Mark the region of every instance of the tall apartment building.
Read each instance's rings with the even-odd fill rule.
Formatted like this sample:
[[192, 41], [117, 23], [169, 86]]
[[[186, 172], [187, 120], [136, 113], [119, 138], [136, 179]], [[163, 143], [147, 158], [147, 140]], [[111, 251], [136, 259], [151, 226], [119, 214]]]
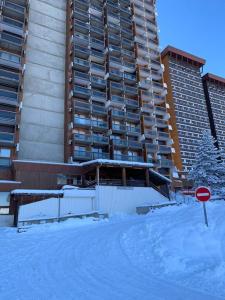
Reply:
[[[29, 181], [29, 186], [33, 187], [37, 181], [48, 187], [48, 181], [54, 186], [59, 175], [68, 179], [79, 175], [84, 183], [86, 179], [80, 163], [101, 159], [129, 164], [139, 163], [139, 168], [152, 168], [169, 178], [172, 165], [171, 154], [171, 141], [168, 131], [169, 115], [165, 104], [166, 86], [163, 81], [163, 67], [161, 63], [156, 16], [156, 5], [154, 0], [56, 0], [2, 0], [1, 5], [1, 64], [1, 102], [0, 119], [1, 123], [0, 138], [0, 179], [13, 179], [23, 183]], [[123, 168], [123, 182], [125, 182], [125, 172]]]
[[155, 12], [155, 1], [101, 0], [94, 0], [86, 1], [75, 0], [69, 1], [67, 19], [68, 34], [67, 45], [67, 81], [65, 139], [65, 161], [84, 161], [98, 158], [142, 162], [153, 162], [165, 175], [169, 175], [169, 169], [171, 165], [170, 155], [171, 151], [168, 129], [168, 122], [169, 116], [166, 110], [165, 101], [166, 89], [162, 79], [163, 66], [161, 65]]
[[225, 151], [225, 79], [215, 75], [208, 73], [203, 76], [203, 82], [206, 100], [208, 111], [211, 129], [212, 134], [216, 140], [218, 145], [219, 149]]
[[205, 60], [170, 46], [168, 46], [162, 53], [162, 60], [165, 67], [164, 79], [168, 87], [167, 101], [169, 105], [169, 112], [171, 116], [170, 121], [171, 129], [171, 136], [173, 140], [175, 152], [172, 154], [175, 166], [179, 172], [188, 172], [193, 164], [195, 159], [196, 152], [198, 147], [198, 143], [202, 136], [202, 132], [207, 129], [210, 129], [208, 115], [204, 93], [203, 85], [201, 75], [201, 70], [205, 63]]

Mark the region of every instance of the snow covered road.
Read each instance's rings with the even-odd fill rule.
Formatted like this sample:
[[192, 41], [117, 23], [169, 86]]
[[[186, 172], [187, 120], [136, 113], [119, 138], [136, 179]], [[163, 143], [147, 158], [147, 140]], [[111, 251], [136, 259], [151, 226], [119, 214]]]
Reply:
[[[25, 233], [17, 234], [14, 229], [6, 230], [0, 230], [0, 300], [7, 300], [46, 300], [50, 299], [61, 300], [67, 299], [84, 300], [123, 300], [137, 299], [136, 300], [209, 300], [225, 299], [224, 295], [205, 290], [202, 286], [198, 288], [184, 284], [176, 278], [176, 272], [173, 273], [174, 277], [161, 276], [156, 272], [158, 261], [157, 251], [161, 252], [158, 243], [164, 239], [167, 242], [169, 232], [173, 243], [176, 237], [172, 236], [175, 215], [184, 216], [184, 208], [179, 209], [173, 213], [165, 209], [165, 215], [161, 212], [145, 217], [116, 218], [109, 221], [91, 222], [82, 226], [82, 222], [68, 222], [47, 226], [43, 225], [32, 229]], [[151, 243], [146, 238], [145, 229], [149, 231], [149, 227], [155, 230], [154, 226], [158, 226], [158, 235], [153, 235]], [[168, 225], [169, 231], [159, 225], [161, 221], [164, 226]], [[151, 245], [144, 245], [144, 240]], [[145, 254], [149, 249], [152, 253]], [[176, 226], [183, 226], [181, 223]], [[182, 220], [178, 218], [178, 223]], [[225, 247], [221, 243], [220, 247]]]

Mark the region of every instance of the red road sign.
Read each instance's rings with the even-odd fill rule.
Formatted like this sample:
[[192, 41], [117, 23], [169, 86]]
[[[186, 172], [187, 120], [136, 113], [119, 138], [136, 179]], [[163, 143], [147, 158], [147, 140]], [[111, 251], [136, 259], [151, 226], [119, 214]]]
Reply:
[[198, 187], [195, 192], [195, 196], [199, 201], [204, 202], [208, 201], [211, 197], [211, 193], [209, 189], [210, 188], [204, 187]]

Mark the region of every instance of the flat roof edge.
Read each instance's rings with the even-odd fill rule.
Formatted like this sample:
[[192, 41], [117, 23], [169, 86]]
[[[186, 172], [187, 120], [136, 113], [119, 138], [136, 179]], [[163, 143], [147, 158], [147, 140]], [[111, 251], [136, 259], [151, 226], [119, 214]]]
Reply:
[[205, 80], [211, 80], [216, 81], [220, 83], [225, 84], [225, 78], [221, 77], [211, 73], [207, 73], [202, 77], [204, 81]]
[[182, 50], [169, 45], [161, 52], [161, 56], [164, 57], [170, 53], [170, 52], [181, 56], [193, 61], [194, 62], [198, 63], [201, 66], [205, 65], [206, 61], [205, 59], [199, 57], [187, 52]]

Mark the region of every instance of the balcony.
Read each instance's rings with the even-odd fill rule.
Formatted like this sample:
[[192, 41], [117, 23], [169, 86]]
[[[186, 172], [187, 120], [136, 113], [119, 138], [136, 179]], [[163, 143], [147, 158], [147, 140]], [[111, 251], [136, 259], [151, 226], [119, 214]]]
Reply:
[[3, 0], [2, 7], [2, 11], [3, 15], [6, 15], [11, 18], [14, 19], [21, 21], [21, 22], [24, 21], [25, 9], [26, 8], [22, 6], [8, 0]]
[[136, 162], [144, 162], [144, 160], [142, 156], [131, 156], [120, 154], [114, 154], [114, 159], [117, 160], [127, 161]]
[[114, 54], [112, 55], [115, 56], [120, 57], [121, 55], [121, 51], [122, 49], [121, 48], [111, 44], [109, 44], [109, 48], [108, 48], [110, 53]]
[[95, 159], [109, 159], [110, 157], [109, 153], [103, 152], [93, 152], [92, 154], [92, 158]]
[[90, 79], [89, 74], [88, 74], [81, 72], [75, 71], [74, 74], [74, 82], [75, 84], [88, 86], [90, 81]]
[[89, 44], [89, 37], [85, 35], [79, 33], [75, 33], [74, 36], [74, 45], [78, 44], [80, 47], [80, 45], [84, 47], [87, 47]]
[[89, 21], [88, 15], [87, 12], [88, 7], [83, 8], [85, 9], [79, 9], [77, 6], [74, 12], [74, 19], [77, 20], [82, 21], [86, 23], [90, 22]]
[[7, 50], [16, 51], [22, 51], [23, 39], [14, 35], [3, 32], [1, 33], [0, 34], [0, 46], [7, 49]]
[[173, 163], [172, 160], [166, 159], [162, 158], [164, 159], [159, 160], [160, 164], [160, 167], [165, 168], [169, 168], [173, 167]]
[[107, 16], [108, 21], [113, 23], [119, 25], [120, 22], [119, 15], [111, 12], [109, 12], [108, 11]]
[[159, 153], [162, 154], [170, 154], [171, 152], [171, 147], [166, 146], [162, 145], [159, 145]]
[[160, 95], [162, 96], [166, 96], [167, 92], [167, 90], [165, 86], [163, 84], [155, 82], [152, 82], [153, 86], [153, 92], [158, 93], [162, 94]]
[[91, 24], [91, 26], [90, 33], [91, 37], [101, 40], [104, 38], [104, 30], [103, 26], [99, 27], [101, 26], [98, 27], [94, 25]]
[[152, 69], [157, 70], [161, 75], [163, 73], [163, 69], [161, 63], [155, 60], [153, 60], [152, 59], [151, 64]]
[[110, 56], [109, 57], [109, 67], [113, 67], [121, 69], [122, 65], [122, 60], [119, 58], [114, 57]]
[[0, 84], [6, 85], [9, 86], [16, 88], [18, 87], [19, 83], [19, 74], [17, 73], [12, 72], [1, 69], [0, 70]]
[[142, 149], [142, 143], [141, 143], [137, 141], [132, 140], [128, 140], [128, 147], [131, 149]]
[[95, 101], [102, 102], [100, 103], [105, 103], [107, 99], [107, 96], [105, 92], [101, 92], [96, 90], [92, 90], [91, 93], [91, 99]]
[[124, 73], [124, 82], [130, 84], [136, 84], [136, 75], [132, 74]]
[[110, 69], [109, 72], [109, 79], [111, 79], [117, 81], [121, 81], [123, 77], [123, 73], [121, 71], [114, 69]]
[[144, 126], [147, 126], [145, 127], [150, 126], [150, 127], [154, 125], [155, 125], [155, 118], [150, 116], [144, 116]]
[[100, 5], [94, 4], [90, 4], [89, 9], [89, 13], [92, 15], [100, 17], [102, 16], [102, 7]]
[[167, 128], [168, 126], [167, 122], [166, 121], [162, 119], [156, 118], [156, 126], [159, 128]]
[[127, 107], [128, 108], [133, 109], [137, 109], [139, 106], [139, 102], [136, 100], [131, 99], [127, 98], [125, 98], [125, 103]]
[[88, 87], [75, 86], [73, 90], [73, 95], [76, 97], [87, 99], [89, 99], [91, 95], [91, 93], [90, 89], [86, 88]]
[[139, 69], [139, 73], [140, 77], [145, 79], [150, 77], [150, 69], [146, 67], [147, 68], [141, 68]]
[[121, 120], [125, 119], [125, 112], [123, 110], [119, 110], [113, 109], [112, 112], [112, 117], [116, 119], [123, 119]]
[[128, 147], [128, 143], [127, 140], [123, 139], [113, 139], [113, 143], [114, 147], [119, 148], [127, 148]]
[[110, 91], [112, 92], [113, 91], [118, 93], [122, 93], [123, 91], [123, 85], [119, 83], [114, 82], [110, 82]]
[[123, 68], [125, 72], [127, 72], [134, 73], [136, 69], [136, 67], [134, 63], [130, 63], [126, 61], [124, 61], [123, 64]]
[[111, 100], [111, 105], [114, 106], [119, 107], [123, 107], [125, 105], [124, 100], [124, 98], [120, 96], [115, 95], [111, 95], [111, 99], [110, 102]]
[[152, 130], [145, 128], [144, 129], [144, 134], [147, 139], [156, 139], [157, 137], [157, 131], [156, 130]]
[[91, 79], [91, 84], [92, 88], [94, 88], [105, 89], [106, 87], [106, 80], [103, 79], [98, 77], [92, 76]]
[[95, 115], [107, 115], [107, 109], [106, 111], [105, 106], [101, 106], [92, 104], [92, 113]]
[[89, 58], [90, 53], [90, 49], [86, 48], [88, 47], [83, 47], [75, 44], [74, 47], [74, 53], [75, 57], [81, 58], [85, 59], [88, 64], [90, 63], [86, 60]]
[[84, 34], [89, 34], [90, 25], [87, 23], [75, 19], [74, 22], [74, 28], [75, 32], [78, 32]]
[[92, 137], [92, 140], [94, 144], [103, 145], [108, 145], [109, 143], [109, 138], [105, 136], [101, 135], [97, 135], [95, 133]]
[[0, 65], [1, 65], [15, 69], [21, 69], [21, 65], [20, 56], [3, 51], [0, 51]]
[[140, 114], [133, 113], [131, 112], [127, 112], [126, 115], [126, 119], [129, 121], [136, 122], [140, 122]]
[[80, 9], [86, 12], [87, 13], [89, 5], [89, 1], [74, 0], [74, 10], [77, 11], [75, 10]]
[[18, 97], [16, 92], [12, 92], [7, 90], [0, 89], [0, 103], [8, 105], [10, 105], [14, 106], [18, 105]]
[[10, 133], [2, 132], [0, 132], [0, 144], [9, 145], [15, 144], [14, 143], [14, 134]]
[[152, 70], [151, 75], [152, 79], [155, 80], [162, 80], [162, 77], [161, 72], [159, 72]]
[[77, 143], [80, 144], [91, 144], [92, 142], [92, 136], [88, 134], [84, 134], [76, 133], [74, 135], [74, 143], [77, 144]]
[[146, 143], [145, 146], [148, 153], [156, 153], [158, 150], [158, 145], [154, 144]]
[[160, 104], [158, 105], [165, 103], [165, 99], [164, 96], [159, 96], [161, 95], [154, 94], [153, 99], [154, 99], [154, 103], [156, 104]]
[[119, 47], [121, 43], [120, 36], [121, 35], [116, 34], [118, 35], [110, 33], [108, 36], [108, 40], [109, 44], [115, 45]]
[[24, 27], [24, 23], [19, 21], [17, 21], [11, 18], [9, 18], [5, 16], [1, 15], [0, 17], [0, 21], [1, 25], [3, 31], [5, 31], [21, 36], [23, 36]]
[[120, 124], [114, 124], [116, 123], [112, 124], [112, 131], [118, 133], [125, 133], [126, 131], [126, 125]]
[[126, 126], [126, 130], [128, 135], [132, 135], [136, 136], [140, 135], [141, 131], [141, 128], [138, 126], [134, 127], [136, 126]]
[[152, 102], [153, 98], [153, 94], [149, 91], [141, 91], [141, 99], [144, 101], [148, 102]]
[[0, 113], [0, 124], [5, 125], [9, 125], [14, 126], [16, 123], [16, 114], [14, 112], [4, 111], [1, 110]]
[[90, 62], [86, 60], [78, 58], [75, 57], [74, 60], [73, 65], [74, 69], [86, 72], [88, 72], [90, 67]]
[[151, 88], [152, 86], [152, 81], [148, 79], [144, 79], [146, 80], [141, 80], [139, 83], [139, 87], [140, 87], [147, 90]]
[[161, 107], [157, 106], [155, 108], [155, 112], [158, 116], [159, 115], [165, 116], [167, 113], [167, 111], [165, 107]]
[[77, 160], [83, 160], [87, 161], [88, 160], [92, 160], [92, 152], [79, 150], [75, 150], [74, 153], [74, 159]]
[[137, 87], [134, 87], [126, 85], [124, 87], [124, 92], [127, 94], [134, 96], [138, 96], [138, 92]]
[[91, 61], [96, 62], [102, 64], [104, 63], [105, 59], [105, 54], [101, 51], [99, 51], [92, 49], [90, 55], [90, 57]]
[[153, 103], [143, 103], [142, 108], [141, 106], [141, 110], [142, 112], [153, 113], [154, 109], [154, 107]]
[[91, 123], [92, 127], [94, 127], [97, 131], [97, 129], [104, 130], [102, 129], [107, 130], [108, 128], [108, 123], [106, 121], [100, 120], [92, 120]]
[[10, 167], [11, 165], [11, 160], [8, 158], [6, 158], [0, 157], [0, 167]]
[[126, 39], [122, 39], [122, 48], [124, 48], [128, 50], [133, 50], [134, 46], [134, 42]]
[[170, 140], [170, 136], [169, 133], [165, 132], [158, 131], [158, 140], [166, 141]]
[[91, 104], [89, 103], [78, 101], [76, 100], [74, 103], [74, 108], [77, 113], [77, 111], [84, 112], [90, 112], [91, 110]]
[[105, 67], [101, 65], [95, 63], [91, 63], [91, 73], [95, 75], [98, 75], [104, 77], [105, 75]]
[[135, 57], [134, 52], [132, 51], [130, 51], [126, 49], [121, 49], [121, 52], [124, 58], [125, 57], [131, 59], [131, 58], [134, 59]]
[[91, 126], [91, 120], [89, 119], [79, 117], [75, 116], [74, 119], [74, 124], [79, 126], [80, 127], [85, 127], [90, 128]]
[[90, 43], [91, 47], [92, 48], [102, 51], [104, 51], [104, 41], [91, 37], [90, 39]]

